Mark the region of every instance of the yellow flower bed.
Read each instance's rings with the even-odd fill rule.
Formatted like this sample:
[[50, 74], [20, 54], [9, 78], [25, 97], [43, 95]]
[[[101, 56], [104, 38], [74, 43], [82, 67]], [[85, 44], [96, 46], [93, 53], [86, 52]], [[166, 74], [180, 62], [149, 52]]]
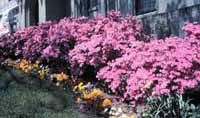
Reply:
[[104, 94], [101, 90], [97, 89], [92, 89], [92, 91], [90, 92], [83, 92], [83, 98], [87, 100], [94, 100], [98, 98], [99, 97], [103, 97], [104, 95]]
[[[70, 77], [63, 72], [49, 75], [51, 74], [49, 74], [49, 69], [48, 67], [44, 67], [39, 65], [40, 63], [41, 62], [37, 61], [34, 63], [30, 63], [32, 62], [23, 59], [23, 60], [16, 61], [8, 60], [6, 61], [8, 62], [6, 62], [8, 66], [16, 68], [21, 70], [26, 73], [36, 72], [34, 73], [38, 74], [39, 78], [42, 79], [46, 79], [44, 78], [50, 75], [51, 78], [56, 78], [56, 79], [58, 82], [62, 82], [68, 80], [69, 78]], [[56, 85], [60, 85], [60, 83], [56, 83]]]
[[[94, 107], [94, 106], [104, 110], [109, 109], [111, 109], [113, 104], [113, 100], [109, 98], [106, 95], [103, 91], [95, 87], [95, 85], [94, 85], [89, 82], [85, 84], [82, 82], [81, 81], [78, 85], [74, 86], [73, 91], [76, 95], [76, 102], [80, 104], [84, 103], [88, 104], [85, 106], [89, 106], [90, 105]], [[7, 63], [8, 66], [16, 68], [21, 70], [26, 73], [31, 73], [33, 72], [37, 74], [40, 79], [46, 79], [57, 80], [55, 81], [54, 81], [56, 86], [63, 87], [65, 87], [62, 85], [67, 85], [68, 80], [72, 82], [74, 80], [70, 80], [68, 75], [63, 72], [59, 73], [55, 73], [51, 74], [48, 72], [50, 72], [48, 67], [41, 66], [39, 61], [38, 61], [34, 63], [31, 62], [26, 60], [15, 61], [9, 60]], [[121, 114], [120, 118], [136, 118], [136, 116], [134, 115]], [[145, 85], [145, 89], [147, 89], [151, 87], [152, 83], [151, 84], [150, 82]], [[113, 118], [117, 116], [118, 117], [116, 114], [116, 116], [112, 114], [111, 117], [113, 117]], [[115, 112], [117, 113], [117, 111]]]

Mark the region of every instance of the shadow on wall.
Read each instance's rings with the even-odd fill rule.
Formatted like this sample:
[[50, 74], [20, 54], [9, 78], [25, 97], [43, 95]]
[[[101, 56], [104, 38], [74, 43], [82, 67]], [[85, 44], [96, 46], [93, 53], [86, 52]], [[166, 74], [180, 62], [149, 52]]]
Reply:
[[166, 25], [170, 23], [168, 23], [169, 21], [170, 20], [162, 21], [157, 20], [156, 22], [155, 29], [155, 30], [157, 34], [157, 38], [162, 39], [160, 38], [169, 37], [171, 35], [171, 31], [169, 27]]

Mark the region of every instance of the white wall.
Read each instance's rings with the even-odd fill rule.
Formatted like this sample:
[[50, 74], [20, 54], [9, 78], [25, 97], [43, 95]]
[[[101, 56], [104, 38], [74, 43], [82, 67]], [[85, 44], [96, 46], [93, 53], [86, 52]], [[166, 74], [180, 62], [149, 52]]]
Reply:
[[8, 0], [0, 0], [0, 9], [4, 9], [3, 8], [6, 4], [7, 2], [8, 4]]
[[4, 10], [9, 8], [9, 7], [17, 4], [17, 0], [9, 0], [11, 1], [7, 0], [0, 0], [0, 12], [6, 11]]

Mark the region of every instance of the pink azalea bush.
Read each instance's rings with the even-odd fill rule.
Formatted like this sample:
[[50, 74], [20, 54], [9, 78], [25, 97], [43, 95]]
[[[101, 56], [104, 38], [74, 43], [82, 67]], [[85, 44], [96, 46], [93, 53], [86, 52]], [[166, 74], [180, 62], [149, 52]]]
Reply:
[[186, 33], [187, 36], [197, 36], [195, 37], [200, 38], [199, 35], [200, 37], [200, 27], [199, 29], [200, 25], [200, 24], [196, 24], [188, 23], [187, 25], [183, 27], [183, 29]]
[[2, 36], [0, 40], [0, 62], [1, 62], [6, 59], [8, 58], [15, 57], [13, 55], [15, 52], [16, 47], [13, 42], [15, 41], [15, 40], [14, 36], [13, 36], [9, 34], [8, 35]]
[[[120, 91], [124, 98], [124, 99], [136, 101], [144, 99], [151, 95], [157, 95], [168, 94], [173, 92], [180, 93], [184, 93], [185, 90], [195, 88], [200, 80], [200, 52], [199, 54], [200, 48], [200, 44], [199, 40], [182, 39], [175, 37], [171, 37], [164, 40], [154, 40], [148, 43], [139, 42], [136, 48], [128, 50], [126, 54], [119, 58], [111, 62], [105, 67], [100, 70], [97, 75], [98, 78], [108, 83], [110, 88], [114, 92]], [[122, 86], [126, 87], [121, 91]]]
[[70, 62], [71, 68], [71, 72], [75, 75], [81, 75], [81, 71], [83, 72], [85, 71], [84, 67], [87, 65], [94, 66], [97, 71], [99, 69], [109, 61], [121, 56], [125, 53], [126, 48], [129, 48], [135, 40], [139, 40], [148, 39], [147, 36], [142, 33], [142, 29], [134, 16], [129, 16], [125, 18], [122, 17], [119, 12], [110, 12], [107, 18], [101, 15], [93, 19], [89, 19], [85, 17], [81, 17], [77, 19], [73, 18], [66, 18], [62, 19], [57, 23], [49, 21], [38, 26], [29, 27], [19, 31], [14, 34], [15, 39], [13, 43], [13, 47], [15, 47], [15, 55], [33, 61], [39, 60], [43, 61], [47, 61], [58, 60], [53, 62], [65, 61], [68, 65]]
[[[134, 16], [121, 17], [120, 12], [110, 12], [108, 16], [109, 17], [99, 16], [97, 18], [89, 19], [85, 17], [75, 18], [66, 18], [62, 19], [58, 22], [48, 22], [21, 30], [12, 35], [3, 36], [0, 40], [0, 59], [2, 60], [6, 58], [24, 58], [33, 61], [39, 60], [45, 62], [50, 65], [55, 70], [57, 70], [56, 65], [60, 68], [64, 66], [68, 68], [73, 76], [83, 80], [83, 74], [87, 73], [90, 81], [97, 80], [103, 81], [107, 84], [114, 94], [118, 95], [126, 101], [143, 101], [147, 97], [153, 95], [159, 96], [159, 95], [171, 93], [171, 92], [182, 93], [186, 90], [194, 88], [198, 85], [200, 78], [200, 24], [188, 24], [183, 29], [186, 33], [185, 38], [171, 37], [160, 40], [153, 40], [149, 41], [150, 37], [144, 34], [140, 25]], [[92, 67], [92, 69], [88, 70], [88, 66]], [[91, 72], [94, 76], [90, 76]]]
[[44, 49], [46, 45], [45, 44], [47, 40], [45, 37], [47, 37], [48, 32], [49, 28], [50, 27], [52, 23], [51, 22], [47, 22], [47, 23], [42, 24], [38, 26], [34, 26], [23, 29], [15, 33], [14, 36], [15, 38], [14, 45], [16, 45], [15, 55], [20, 56], [27, 59], [32, 60], [37, 60], [35, 59], [40, 58], [40, 52]]
[[[75, 75], [83, 74], [84, 72], [84, 67], [88, 66], [93, 66], [97, 70], [106, 65], [110, 61], [122, 56], [126, 51], [128, 49], [134, 44], [136, 40], [148, 40], [148, 37], [143, 34], [145, 33], [142, 33], [142, 29], [135, 17], [131, 16], [125, 17], [127, 18], [122, 18], [119, 12], [111, 12], [108, 17], [104, 17], [100, 16], [94, 19], [89, 20], [88, 22], [83, 24], [79, 30], [81, 35], [76, 36], [78, 41], [76, 42], [79, 42], [75, 45], [74, 49], [70, 50], [69, 55], [71, 60], [70, 60], [72, 68], [72, 73], [73, 71]], [[81, 71], [76, 71], [79, 70]]]

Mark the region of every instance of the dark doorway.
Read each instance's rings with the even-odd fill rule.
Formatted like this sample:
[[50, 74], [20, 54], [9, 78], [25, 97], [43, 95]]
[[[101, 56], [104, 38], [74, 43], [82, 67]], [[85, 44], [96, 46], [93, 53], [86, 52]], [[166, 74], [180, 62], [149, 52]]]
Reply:
[[59, 0], [59, 2], [56, 0], [48, 0], [48, 2], [46, 2], [46, 20], [57, 20], [57, 21], [63, 18], [63, 17], [70, 16], [71, 12], [71, 4], [70, 0]]
[[38, 0], [31, 0], [31, 4], [29, 5], [31, 5], [30, 10], [30, 23], [31, 27], [33, 25], [38, 25], [39, 21], [39, 5]]

